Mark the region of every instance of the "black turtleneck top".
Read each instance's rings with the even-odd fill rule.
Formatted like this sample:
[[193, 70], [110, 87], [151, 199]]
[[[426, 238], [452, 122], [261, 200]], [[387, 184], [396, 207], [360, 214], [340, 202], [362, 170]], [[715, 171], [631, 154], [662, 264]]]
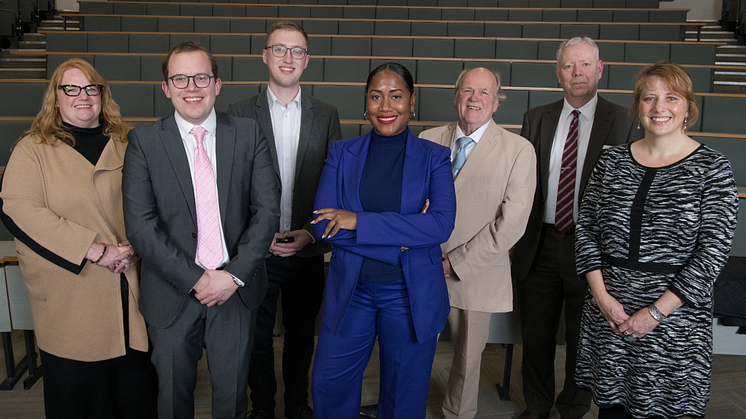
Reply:
[[[368, 153], [363, 171], [359, 190], [362, 207], [367, 212], [393, 212], [400, 213], [401, 206], [402, 179], [406, 140], [410, 132], [407, 127], [402, 133], [389, 137], [379, 135], [371, 130], [371, 140]], [[400, 261], [395, 266], [372, 259], [364, 258], [359, 279], [370, 282], [389, 282], [404, 278]]]
[[95, 166], [109, 140], [103, 133], [103, 125], [93, 128], [82, 128], [63, 122], [64, 129], [70, 133], [75, 138], [75, 144], [73, 148], [86, 158], [91, 164]]

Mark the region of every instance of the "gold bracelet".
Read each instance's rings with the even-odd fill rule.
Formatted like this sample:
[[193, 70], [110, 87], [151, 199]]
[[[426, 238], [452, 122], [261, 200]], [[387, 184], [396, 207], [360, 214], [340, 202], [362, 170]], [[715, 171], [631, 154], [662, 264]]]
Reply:
[[103, 258], [105, 253], [107, 249], [107, 245], [104, 245], [104, 248], [101, 254], [98, 258], [98, 259], [93, 262], [95, 264], [96, 264]]

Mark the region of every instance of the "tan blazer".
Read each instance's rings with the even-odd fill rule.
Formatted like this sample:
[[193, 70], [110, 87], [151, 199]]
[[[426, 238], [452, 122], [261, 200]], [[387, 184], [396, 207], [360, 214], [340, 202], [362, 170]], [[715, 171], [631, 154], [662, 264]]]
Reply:
[[[56, 146], [38, 143], [38, 139], [26, 136], [16, 145], [6, 167], [0, 196], [3, 200], [3, 209], [21, 231], [41, 247], [36, 251], [17, 239], [15, 239], [20, 271], [28, 291], [38, 345], [43, 350], [60, 357], [82, 361], [97, 361], [125, 355], [124, 335], [119, 275], [89, 261], [81, 265], [92, 242], [115, 245], [126, 240], [122, 210], [121, 173], [126, 143], [109, 140], [95, 167], [71, 146], [59, 142]], [[145, 323], [138, 310], [139, 284], [137, 273], [133, 267], [126, 274], [129, 285], [129, 329], [130, 348], [147, 352], [148, 343]], [[47, 252], [57, 263], [39, 255], [38, 251]]]
[[[455, 182], [457, 209], [455, 228], [448, 241], [442, 245], [443, 252], [447, 253], [457, 278], [446, 278], [451, 306], [466, 310], [489, 312], [511, 312], [513, 306], [509, 251], [524, 233], [531, 207], [536, 184], [536, 159], [533, 147], [527, 140], [500, 127], [491, 120], [487, 129], [467, 160]], [[445, 126], [421, 132], [421, 137], [448, 147], [455, 141], [456, 122]]]

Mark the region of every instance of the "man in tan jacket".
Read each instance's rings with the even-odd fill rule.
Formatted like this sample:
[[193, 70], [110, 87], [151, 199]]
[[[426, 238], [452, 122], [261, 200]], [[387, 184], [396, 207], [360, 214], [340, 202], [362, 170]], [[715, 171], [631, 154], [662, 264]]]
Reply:
[[536, 179], [536, 159], [532, 145], [527, 140], [500, 127], [491, 118], [505, 97], [502, 92], [499, 74], [484, 68], [463, 71], [456, 82], [454, 104], [458, 114], [458, 122], [422, 132], [421, 137], [451, 148], [458, 209], [454, 231], [447, 242], [442, 245], [444, 270], [448, 287], [451, 309], [448, 319], [454, 346], [454, 356], [442, 409], [446, 418], [472, 419], [476, 414], [481, 356], [487, 340], [492, 313], [511, 312], [513, 304], [509, 251], [524, 233], [532, 203]]

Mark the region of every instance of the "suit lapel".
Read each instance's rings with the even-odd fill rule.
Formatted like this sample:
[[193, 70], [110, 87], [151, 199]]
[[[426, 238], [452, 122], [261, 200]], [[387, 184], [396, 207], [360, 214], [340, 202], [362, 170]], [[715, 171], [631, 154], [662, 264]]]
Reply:
[[196, 216], [194, 190], [188, 160], [180, 134], [173, 115], [162, 121], [159, 138], [162, 143], [170, 163], [177, 178], [182, 191], [196, 226]]
[[359, 195], [359, 190], [361, 179], [367, 156], [371, 139], [371, 132], [362, 137], [362, 141], [355, 142], [344, 151], [343, 165], [337, 170], [341, 170], [343, 174], [343, 184], [344, 196], [347, 200], [345, 203], [346, 208], [353, 212], [362, 212], [363, 210]]
[[592, 129], [590, 136], [581, 178], [580, 191], [581, 195], [596, 163], [602, 152], [614, 119], [613, 115], [607, 101], [599, 96], [594, 117]]
[[302, 94], [301, 97], [301, 122], [296, 160], [295, 171], [294, 177], [297, 179], [300, 173], [305, 155], [311, 141], [311, 132], [313, 131], [314, 115], [313, 105], [309, 97]]
[[124, 150], [126, 147], [126, 143], [113, 140], [110, 140], [103, 150], [94, 168], [94, 178], [97, 171], [108, 171], [120, 169], [123, 167], [123, 160]]
[[407, 214], [417, 212], [421, 210], [422, 206], [423, 173], [428, 173], [426, 152], [419, 139], [410, 132], [407, 136], [405, 150], [405, 158], [403, 164], [401, 201], [400, 213]]
[[255, 104], [256, 119], [259, 124], [263, 134], [268, 142], [268, 146], [272, 159], [273, 166], [277, 176], [280, 180], [280, 172], [274, 135], [267, 94], [266, 90], [258, 94]]
[[501, 135], [494, 121], [490, 120], [488, 128], [485, 131], [481, 138], [472, 151], [455, 181], [455, 187], [456, 191], [466, 184], [469, 178], [476, 173], [477, 173], [492, 149], [500, 142]]
[[216, 143], [216, 160], [217, 176], [216, 174], [219, 205], [222, 220], [226, 220], [226, 210], [232, 173], [234, 153], [236, 144], [236, 132], [234, 127], [230, 125], [228, 118], [223, 113], [217, 113]]
[[555, 134], [564, 102], [560, 100], [547, 109], [546, 114], [541, 115], [540, 147], [539, 153], [540, 161], [541, 184], [542, 188], [543, 198], [546, 199], [547, 195], [549, 171], [549, 166], [551, 158], [551, 152]]

